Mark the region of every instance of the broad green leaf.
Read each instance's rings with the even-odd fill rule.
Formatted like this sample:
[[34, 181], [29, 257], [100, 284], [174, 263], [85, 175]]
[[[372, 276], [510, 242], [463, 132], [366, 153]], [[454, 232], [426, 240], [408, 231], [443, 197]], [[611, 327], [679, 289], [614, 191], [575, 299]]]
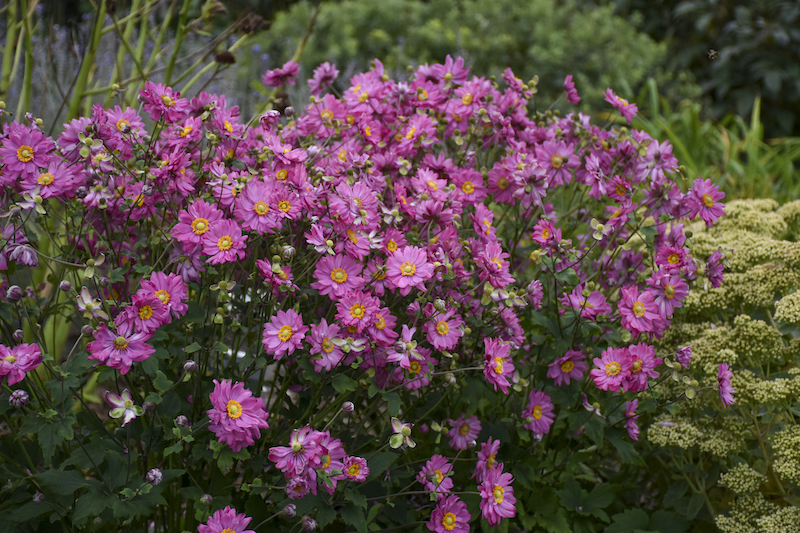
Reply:
[[332, 381], [332, 385], [335, 390], [341, 394], [349, 392], [355, 391], [357, 382], [344, 374], [337, 374]]
[[387, 409], [390, 416], [398, 416], [402, 402], [400, 396], [396, 392], [392, 392], [383, 395], [384, 400], [387, 402]]
[[56, 447], [60, 445], [65, 441], [72, 440], [74, 435], [73, 430], [73, 426], [76, 422], [75, 415], [70, 412], [63, 418], [57, 418], [44, 424], [38, 432], [38, 440], [42, 450], [45, 464], [49, 464], [53, 456]]
[[324, 529], [326, 526], [334, 521], [336, 517], [336, 512], [330, 507], [322, 506], [318, 511], [315, 518], [317, 525], [320, 530]]
[[685, 533], [689, 530], [690, 522], [686, 519], [673, 512], [664, 510], [656, 510], [651, 517], [649, 529], [663, 533]]
[[628, 509], [622, 513], [616, 514], [612, 516], [613, 523], [605, 530], [605, 533], [628, 533], [636, 529], [647, 528], [650, 522], [650, 518], [645, 511], [638, 509]]
[[341, 508], [341, 515], [345, 523], [355, 527], [359, 533], [366, 533], [367, 529], [364, 512], [353, 504], [348, 504]]
[[166, 374], [161, 371], [157, 371], [157, 377], [153, 380], [153, 384], [158, 391], [163, 393], [168, 390], [173, 386], [173, 382], [167, 378]]
[[101, 483], [96, 480], [86, 480], [80, 473], [75, 470], [67, 470], [49, 469], [35, 475], [43, 485], [57, 494], [67, 495], [77, 491], [84, 487], [95, 486]]
[[368, 460], [368, 465], [370, 472], [368, 479], [373, 479], [383, 475], [386, 470], [394, 463], [398, 457], [397, 453], [389, 451], [384, 451], [376, 454]]

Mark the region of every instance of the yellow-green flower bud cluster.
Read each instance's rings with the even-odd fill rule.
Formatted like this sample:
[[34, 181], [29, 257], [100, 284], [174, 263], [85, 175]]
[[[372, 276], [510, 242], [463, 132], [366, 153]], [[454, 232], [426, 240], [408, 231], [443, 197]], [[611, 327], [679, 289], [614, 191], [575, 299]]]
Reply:
[[786, 233], [788, 225], [781, 214], [777, 212], [778, 204], [774, 199], [756, 199], [752, 200], [737, 200], [726, 203], [726, 215], [719, 220], [709, 232], [713, 235], [721, 235], [734, 230], [744, 230], [758, 234], [771, 236]]
[[787, 224], [789, 232], [795, 235], [800, 234], [800, 199], [786, 203], [777, 210], [777, 214], [781, 216]]
[[780, 299], [775, 305], [775, 320], [789, 323], [800, 326], [800, 292], [795, 292]]
[[800, 426], [795, 425], [791, 425], [775, 435], [772, 443], [772, 447], [777, 453], [777, 458], [773, 465], [775, 472], [783, 479], [792, 482], [796, 484], [800, 484]]
[[792, 531], [797, 531], [800, 526], [800, 508], [794, 507], [778, 507], [775, 511], [756, 520], [759, 532], [766, 533], [786, 533]]
[[766, 477], [745, 463], [740, 463], [720, 476], [719, 483], [722, 486], [727, 487], [739, 495], [757, 492], [761, 484], [766, 481]]
[[767, 501], [761, 493], [757, 492], [739, 496], [731, 507], [728, 515], [718, 515], [715, 519], [717, 527], [724, 533], [762, 533], [757, 523], [758, 519], [774, 510], [775, 506]]
[[720, 458], [724, 458], [743, 449], [744, 445], [744, 435], [745, 429], [738, 418], [733, 416], [716, 419], [709, 417], [701, 417], [694, 422], [689, 416], [673, 415], [662, 415], [648, 428], [647, 437], [650, 442], [661, 447], [673, 446], [686, 450], [692, 449], [696, 447], [701, 451]]

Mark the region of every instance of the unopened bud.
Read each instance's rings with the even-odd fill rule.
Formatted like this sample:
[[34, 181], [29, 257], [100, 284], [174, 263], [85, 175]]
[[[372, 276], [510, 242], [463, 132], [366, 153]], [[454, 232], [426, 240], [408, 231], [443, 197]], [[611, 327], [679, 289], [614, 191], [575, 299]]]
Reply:
[[12, 285], [7, 289], [6, 294], [7, 299], [12, 302], [18, 301], [24, 296], [24, 292], [20, 286], [16, 285]]
[[143, 403], [143, 409], [147, 412], [152, 412], [156, 409], [156, 405], [155, 403], [150, 401], [147, 401]]
[[302, 529], [307, 532], [314, 532], [317, 528], [317, 522], [313, 519], [306, 515], [301, 518]]
[[88, 337], [93, 335], [94, 329], [91, 325], [84, 325], [81, 329], [81, 333], [83, 337]]
[[17, 342], [21, 342], [24, 338], [24, 331], [20, 329], [16, 329], [12, 335], [13, 340]]
[[175, 424], [178, 426], [188, 426], [189, 424], [188, 418], [184, 415], [179, 415], [179, 416], [175, 418]]
[[163, 478], [162, 472], [157, 468], [152, 468], [147, 474], [145, 480], [148, 483], [154, 486], [160, 484]]
[[286, 107], [284, 111], [284, 115], [287, 117], [291, 117], [294, 115], [294, 111], [293, 107], [289, 106], [287, 107]]
[[445, 312], [446, 308], [446, 303], [443, 299], [439, 298], [436, 298], [433, 303], [434, 307], [437, 311], [441, 313]]
[[43, 493], [37, 491], [33, 496], [32, 499], [33, 503], [37, 504], [41, 504], [45, 499], [45, 497]]
[[19, 389], [12, 392], [9, 398], [9, 404], [15, 407], [22, 407], [26, 405], [29, 400], [29, 395], [25, 390]]
[[193, 373], [197, 372], [198, 368], [198, 364], [193, 360], [190, 359], [185, 362], [183, 366], [184, 371], [188, 373]]
[[296, 515], [296, 506], [293, 504], [287, 504], [283, 509], [282, 511], [283, 515], [287, 517], [288, 518], [294, 518]]
[[70, 290], [72, 287], [72, 283], [67, 280], [62, 280], [59, 285], [60, 290], [65, 292]]
[[110, 280], [111, 279], [106, 276], [102, 276], [98, 281], [100, 285], [100, 286], [105, 288], [109, 286], [110, 284]]
[[213, 503], [213, 497], [209, 494], [205, 493], [207, 494], [203, 494], [200, 498], [200, 502], [204, 505], [209, 506]]
[[355, 407], [352, 401], [346, 401], [342, 406], [342, 408], [343, 412], [347, 413], [351, 413], [353, 412]]

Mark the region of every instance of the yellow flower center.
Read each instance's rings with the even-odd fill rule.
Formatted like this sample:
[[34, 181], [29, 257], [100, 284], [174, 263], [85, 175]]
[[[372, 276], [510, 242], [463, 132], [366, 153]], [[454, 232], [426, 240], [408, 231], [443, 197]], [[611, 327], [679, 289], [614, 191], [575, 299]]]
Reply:
[[702, 196], [702, 198], [703, 204], [707, 207], [713, 207], [714, 203], [714, 201], [711, 195], [707, 193]]
[[549, 238], [550, 234], [549, 229], [545, 228], [543, 230], [542, 228], [541, 236], [543, 240], [547, 240]]
[[464, 424], [463, 422], [459, 429], [459, 432], [461, 436], [465, 436], [469, 434], [470, 430], [470, 425], [465, 422]]
[[285, 180], [288, 176], [288, 171], [285, 169], [280, 169], [280, 170], [276, 172], [276, 179], [281, 180]]
[[354, 244], [358, 244], [358, 237], [356, 233], [352, 230], [347, 230], [347, 237], [350, 242]]
[[291, 209], [291, 205], [289, 201], [285, 200], [281, 200], [278, 205], [278, 208], [283, 212], [287, 212]]
[[221, 251], [227, 251], [233, 247], [233, 239], [229, 236], [226, 235], [218, 239], [218, 249]]
[[409, 140], [413, 138], [417, 128], [412, 126], [409, 130], [405, 136], [406, 139]]
[[43, 173], [37, 178], [37, 182], [41, 185], [45, 185], [44, 186], [52, 184], [54, 181], [54, 176], [50, 173]]
[[405, 262], [401, 264], [401, 275], [405, 276], [409, 276], [413, 275], [416, 271], [416, 268], [414, 264], [409, 262]]
[[616, 376], [620, 373], [622, 369], [620, 363], [615, 361], [612, 361], [605, 364], [605, 371], [607, 375], [612, 377]]
[[138, 314], [139, 318], [143, 320], [147, 320], [151, 318], [153, 314], [153, 310], [152, 307], [148, 306], [142, 306], [140, 309]]
[[329, 467], [330, 467], [332, 459], [331, 458], [330, 454], [328, 454], [323, 456], [323, 462], [321, 466], [321, 469], [325, 469]]
[[469, 181], [467, 181], [462, 184], [461, 191], [466, 194], [472, 194], [475, 190], [475, 188], [473, 182]]
[[169, 108], [174, 107], [175, 103], [174, 99], [167, 95], [161, 95], [160, 97], [163, 103]]
[[447, 322], [445, 321], [438, 321], [436, 325], [436, 331], [439, 335], [443, 336], [447, 334], [449, 331], [449, 327]]
[[9, 363], [14, 363], [16, 360], [16, 356], [12, 355], [8, 355], [3, 358], [3, 360]]
[[639, 301], [637, 301], [633, 304], [632, 308], [633, 312], [634, 312], [635, 316], [640, 317], [644, 316], [645, 312], [645, 307], [643, 303]]
[[332, 121], [334, 116], [332, 111], [328, 110], [329, 109], [324, 109], [320, 114], [321, 119], [325, 122], [330, 122]]
[[17, 150], [17, 155], [18, 159], [22, 162], [28, 162], [32, 160], [34, 155], [33, 148], [30, 146], [25, 145], [21, 145]]
[[428, 100], [429, 98], [429, 94], [423, 89], [418, 92], [418, 97], [417, 95], [418, 100], [423, 102]]
[[113, 345], [115, 350], [123, 350], [127, 349], [129, 345], [129, 341], [124, 337], [122, 336], [118, 336], [114, 341]]
[[330, 276], [333, 281], [339, 284], [344, 283], [347, 279], [347, 274], [345, 270], [341, 268], [336, 268], [331, 272]]
[[502, 259], [498, 258], [499, 257], [494, 257], [493, 259], [492, 257], [492, 262], [497, 265], [498, 268], [503, 268], [504, 263], [503, 263]]
[[116, 123], [116, 128], [121, 132], [123, 131], [123, 127], [127, 125], [128, 126], [132, 125], [129, 121], [123, 118], [120, 118]]
[[230, 122], [228, 121], [224, 121], [223, 125], [225, 130], [229, 133], [231, 133], [233, 132], [233, 128]]
[[236, 531], [229, 528], [225, 528], [227, 529], [223, 529], [220, 533], [237, 533]]
[[503, 502], [504, 494], [504, 490], [501, 486], [497, 485], [494, 488], [493, 492], [493, 496], [496, 503], [499, 504]]
[[670, 253], [668, 257], [668, 262], [673, 265], [675, 265], [679, 263], [680, 259], [679, 255], [676, 253]]
[[350, 309], [350, 313], [352, 317], [358, 320], [362, 319], [366, 313], [366, 309], [364, 305], [359, 303], [355, 303]]
[[540, 420], [542, 416], [542, 412], [543, 410], [541, 406], [537, 405], [533, 408], [532, 412], [532, 416], [537, 420]]
[[377, 281], [381, 281], [385, 279], [386, 277], [386, 273], [384, 270], [380, 269], [373, 272], [371, 276], [373, 280]]
[[237, 419], [242, 416], [243, 410], [241, 404], [235, 400], [230, 399], [227, 403], [226, 409], [227, 413], [230, 418]]
[[264, 202], [262, 201], [258, 201], [254, 204], [253, 209], [259, 216], [263, 216], [267, 214], [269, 210], [269, 209], [268, 205]]
[[383, 330], [386, 326], [386, 322], [383, 316], [379, 315], [378, 314], [378, 318], [375, 324], [375, 327], [380, 330]]
[[457, 519], [456, 515], [451, 512], [447, 512], [442, 519], [442, 524], [447, 531], [452, 531], [457, 524]]
[[335, 346], [329, 338], [325, 337], [322, 341], [321, 346], [322, 350], [326, 353], [330, 353], [334, 350]]
[[189, 135], [193, 131], [193, 127], [191, 126], [186, 126], [181, 130], [180, 135], [181, 138], [184, 138]]
[[414, 375], [418, 374], [421, 370], [422, 367], [418, 361], [412, 361], [409, 366], [408, 370], [410, 374], [414, 374]]
[[502, 177], [500, 178], [499, 178], [497, 183], [498, 187], [502, 190], [505, 190], [509, 185], [509, 181], [506, 177]]
[[494, 359], [495, 366], [494, 367], [494, 372], [497, 374], [503, 374], [504, 369], [504, 365], [503, 358], [498, 356], [497, 355]]
[[361, 92], [358, 98], [359, 102], [362, 103], [366, 102], [368, 100], [369, 96], [369, 95], [368, 91], [365, 91]]
[[642, 369], [643, 365], [641, 359], [637, 358], [635, 362], [632, 364], [631, 371], [632, 374], [638, 373]]
[[171, 297], [169, 292], [165, 290], [161, 289], [163, 290], [156, 290], [155, 295], [162, 303], [167, 304], [170, 302]]
[[463, 105], [470, 105], [473, 101], [473, 95], [470, 93], [466, 93], [462, 98], [461, 100]]
[[435, 476], [436, 476], [435, 479], [437, 484], [441, 484], [442, 480], [444, 479], [444, 475], [441, 471], [441, 470], [436, 469], [438, 470], [434, 470]]
[[387, 244], [387, 249], [391, 252], [393, 252], [397, 250], [398, 248], [398, 244], [394, 240], [390, 240]]
[[352, 477], [358, 476], [360, 472], [360, 466], [356, 463], [352, 463], [348, 468], [348, 474]]
[[287, 325], [284, 325], [279, 329], [278, 334], [279, 339], [283, 342], [287, 341], [291, 338], [293, 334], [292, 327]]
[[371, 132], [371, 127], [369, 126], [365, 126], [364, 130], [367, 137], [371, 137], [372, 133]]
[[490, 455], [487, 460], [487, 468], [491, 470], [492, 469], [494, 469], [497, 463], [496, 458], [496, 454], [490, 454]]
[[560, 368], [561, 368], [562, 372], [567, 373], [571, 372], [575, 366], [573, 362], [568, 360], [563, 363], [562, 364]]
[[674, 298], [675, 294], [675, 287], [671, 284], [667, 284], [664, 289], [664, 295], [669, 299], [670, 299]]
[[560, 169], [563, 163], [563, 158], [558, 154], [554, 154], [551, 158], [551, 165], [553, 168]]

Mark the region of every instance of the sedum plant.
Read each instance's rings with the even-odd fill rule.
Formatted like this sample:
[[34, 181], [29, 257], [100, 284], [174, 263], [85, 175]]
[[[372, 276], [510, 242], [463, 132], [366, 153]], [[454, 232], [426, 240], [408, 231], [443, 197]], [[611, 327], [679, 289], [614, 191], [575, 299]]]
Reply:
[[[664, 489], [662, 503], [689, 517], [704, 516], [725, 533], [769, 533], [793, 529], [800, 520], [799, 482], [800, 434], [797, 423], [800, 388], [800, 328], [800, 245], [795, 241], [800, 233], [800, 202], [794, 201], [779, 207], [775, 200], [737, 200], [726, 205], [727, 216], [712, 228], [693, 227], [694, 254], [704, 258], [725, 249], [727, 269], [724, 286], [691, 293], [684, 303], [683, 312], [657, 345], [659, 352], [666, 354], [678, 347], [691, 347], [691, 362], [687, 370], [675, 364], [676, 378], [697, 381], [700, 386], [714, 387], [718, 380], [717, 366], [727, 364], [732, 372], [731, 383], [736, 391], [735, 403], [728, 406], [699, 397], [669, 406], [666, 412], [656, 416], [647, 432], [647, 440], [656, 448], [651, 455], [660, 467], [659, 482]], [[680, 381], [661, 384], [666, 394], [676, 390]]]
[[[604, 97], [616, 114], [603, 126], [582, 115], [530, 111], [533, 90], [506, 69], [502, 85], [470, 74], [461, 58], [421, 67], [404, 80], [392, 80], [377, 59], [371, 71], [354, 76], [342, 96], [328, 91], [339, 70], [323, 63], [308, 83], [314, 97], [300, 109], [269, 110], [244, 123], [223, 95], [201, 93], [189, 99], [167, 86], [146, 81], [137, 108], [94, 106], [91, 115], [70, 120], [55, 140], [42, 133], [34, 117], [6, 124], [0, 143], [2, 199], [0, 246], [2, 419], [0, 524], [26, 531], [82, 530], [226, 532], [314, 529], [469, 531], [473, 526], [588, 533], [630, 525], [679, 533], [689, 524], [674, 512], [651, 509], [652, 491], [641, 494], [637, 419], [663, 397], [654, 384], [669, 378], [652, 342], [665, 335], [693, 285], [721, 283], [720, 256], [698, 264], [685, 223], [696, 218], [711, 227], [724, 212], [723, 195], [709, 180], [698, 179], [683, 191], [670, 145], [628, 127], [638, 108], [607, 89]], [[291, 61], [266, 73], [261, 82], [277, 89], [296, 83], [298, 65]], [[732, 401], [724, 367], [716, 388], [725, 402]], [[563, 83], [567, 102], [581, 99], [570, 76]]]

